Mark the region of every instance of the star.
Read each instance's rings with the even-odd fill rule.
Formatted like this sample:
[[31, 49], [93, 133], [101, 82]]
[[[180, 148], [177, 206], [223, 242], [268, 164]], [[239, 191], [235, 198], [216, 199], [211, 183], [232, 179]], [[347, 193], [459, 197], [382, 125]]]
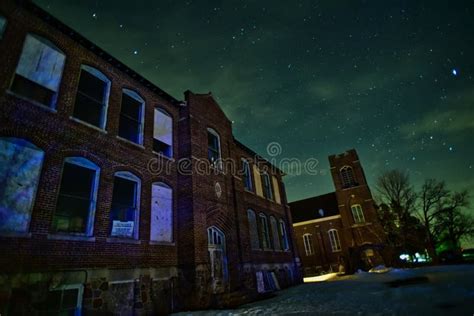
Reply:
[[452, 69], [452, 73], [455, 77], [456, 76], [458, 75], [458, 71], [456, 69]]

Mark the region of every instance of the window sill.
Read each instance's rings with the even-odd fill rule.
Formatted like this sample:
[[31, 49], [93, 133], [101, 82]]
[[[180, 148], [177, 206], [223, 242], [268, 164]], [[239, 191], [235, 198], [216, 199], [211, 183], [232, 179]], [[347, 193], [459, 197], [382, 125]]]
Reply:
[[176, 243], [174, 242], [157, 241], [156, 241], [150, 240], [149, 243], [149, 245], [153, 245], [168, 246], [176, 246]]
[[255, 192], [252, 190], [244, 187], [244, 192], [245, 192], [255, 195]]
[[52, 240], [61, 240], [80, 241], [95, 242], [95, 237], [88, 236], [82, 235], [59, 234], [58, 234], [48, 234], [47, 237], [47, 239]]
[[169, 161], [173, 162], [175, 161], [173, 157], [169, 157], [153, 150], [152, 149], [153, 154], [154, 154]]
[[17, 98], [28, 102], [40, 108], [52, 113], [57, 113], [57, 110], [48, 106], [31, 99], [18, 94], [10, 90], [6, 90], [6, 94], [8, 94]]
[[119, 136], [116, 136], [116, 138], [124, 142], [132, 145], [143, 150], [146, 148], [143, 145], [139, 144], [138, 144], [127, 139], [123, 138]]
[[0, 232], [0, 237], [13, 238], [31, 238], [32, 234], [29, 232], [2, 232], [1, 234]]
[[107, 134], [107, 131], [104, 129], [100, 128], [96, 126], [81, 120], [72, 116], [71, 116], [68, 118], [72, 121], [88, 127], [95, 130], [105, 134]]
[[353, 228], [362, 227], [367, 226], [372, 224], [369, 222], [365, 222], [361, 223], [356, 223], [350, 226]]
[[106, 240], [107, 243], [118, 243], [135, 244], [141, 244], [141, 241], [139, 240], [126, 238], [114, 237], [108, 237]]
[[333, 250], [332, 253], [335, 253], [342, 252], [342, 249], [338, 249], [340, 250]]

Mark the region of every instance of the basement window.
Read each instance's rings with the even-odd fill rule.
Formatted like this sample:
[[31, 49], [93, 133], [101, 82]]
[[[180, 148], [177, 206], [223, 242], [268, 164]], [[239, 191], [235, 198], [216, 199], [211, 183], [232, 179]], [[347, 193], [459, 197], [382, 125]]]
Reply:
[[114, 180], [114, 184], [112, 200], [112, 207], [110, 215], [111, 223], [111, 229], [110, 234], [112, 237], [133, 238], [138, 239], [138, 226], [137, 228], [139, 209], [139, 195], [141, 182], [139, 178], [128, 172], [116, 172]]
[[36, 308], [40, 313], [40, 315], [46, 314], [51, 315], [81, 315], [81, 307], [83, 291], [83, 285], [78, 285], [68, 285], [62, 286], [58, 288], [52, 289], [47, 293], [45, 299], [40, 303], [36, 303]]
[[78, 88], [76, 96], [73, 117], [92, 125], [105, 130], [107, 108], [111, 82], [105, 75], [96, 69], [82, 64]]
[[141, 145], [143, 142], [143, 132], [144, 110], [145, 101], [135, 92], [131, 90], [124, 89], [122, 95], [122, 100], [120, 116], [119, 129], [119, 136], [132, 142]]
[[16, 94], [54, 109], [56, 104], [61, 79], [65, 61], [65, 56], [56, 46], [46, 39], [34, 35], [28, 34], [26, 37], [23, 48], [10, 90]]
[[57, 232], [83, 234], [92, 236], [94, 216], [95, 212], [99, 177], [99, 167], [87, 159], [79, 157], [70, 157], [65, 159], [56, 210], [53, 219], [53, 230]]
[[173, 124], [171, 116], [162, 110], [155, 108], [154, 113], [154, 123], [153, 146], [153, 151], [161, 154], [167, 157], [172, 157], [172, 149], [173, 139], [172, 126]]

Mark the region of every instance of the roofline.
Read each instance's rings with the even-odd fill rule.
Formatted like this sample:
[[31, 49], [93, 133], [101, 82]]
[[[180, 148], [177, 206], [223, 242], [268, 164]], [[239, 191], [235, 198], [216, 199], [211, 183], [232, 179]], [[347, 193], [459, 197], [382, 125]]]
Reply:
[[180, 101], [175, 98], [141, 75], [117, 59], [76, 31], [31, 1], [17, 1], [18, 4], [35, 15], [42, 20], [75, 41], [88, 50], [125, 73], [142, 84], [147, 88], [156, 93], [171, 103], [177, 106], [179, 105]]
[[318, 198], [329, 195], [336, 194], [336, 192], [334, 191], [332, 192], [330, 192], [316, 196], [314, 196], [306, 198], [300, 200], [296, 200], [291, 202], [288, 202], [289, 205], [293, 203], [301, 202], [304, 201], [316, 198]]
[[301, 226], [310, 224], [322, 222], [336, 219], [341, 218], [341, 215], [339, 214], [335, 215], [333, 215], [316, 219], [309, 220], [298, 222], [293, 222], [293, 227]]
[[240, 147], [240, 148], [244, 150], [258, 159], [263, 161], [269, 164], [278, 171], [284, 176], [287, 174], [269, 161], [265, 158], [258, 154], [247, 146], [239, 141], [234, 137], [233, 138], [233, 139], [236, 145]]

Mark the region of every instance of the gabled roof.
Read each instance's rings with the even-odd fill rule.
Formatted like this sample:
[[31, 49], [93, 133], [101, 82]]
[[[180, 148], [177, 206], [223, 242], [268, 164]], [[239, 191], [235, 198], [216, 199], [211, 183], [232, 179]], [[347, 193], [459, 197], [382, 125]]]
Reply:
[[289, 203], [291, 213], [292, 217], [294, 223], [307, 221], [336, 215], [340, 215], [339, 214], [338, 204], [335, 192], [331, 192], [326, 194], [305, 199]]
[[179, 105], [180, 101], [179, 101], [145, 78], [133, 70], [86, 38], [35, 4], [30, 0], [24, 1], [16, 1], [26, 9], [31, 12], [46, 23], [52, 26], [56, 29], [75, 41], [82, 46], [123, 72], [166, 100], [175, 105]]

